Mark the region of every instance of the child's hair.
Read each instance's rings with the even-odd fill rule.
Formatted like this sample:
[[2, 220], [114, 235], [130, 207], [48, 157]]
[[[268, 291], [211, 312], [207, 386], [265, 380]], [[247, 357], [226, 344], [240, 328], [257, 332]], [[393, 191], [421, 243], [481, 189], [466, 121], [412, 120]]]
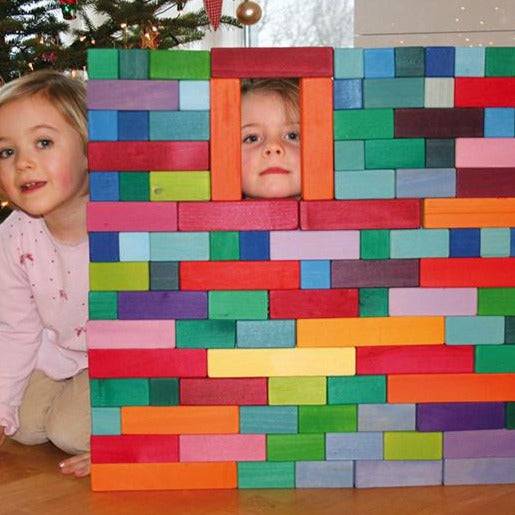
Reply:
[[86, 149], [87, 137], [87, 124], [86, 93], [84, 84], [80, 81], [66, 76], [59, 72], [51, 70], [43, 70], [28, 74], [18, 79], [12, 81], [0, 88], [0, 108], [10, 102], [16, 100], [37, 95], [41, 95], [53, 105], [65, 119], [79, 134]]

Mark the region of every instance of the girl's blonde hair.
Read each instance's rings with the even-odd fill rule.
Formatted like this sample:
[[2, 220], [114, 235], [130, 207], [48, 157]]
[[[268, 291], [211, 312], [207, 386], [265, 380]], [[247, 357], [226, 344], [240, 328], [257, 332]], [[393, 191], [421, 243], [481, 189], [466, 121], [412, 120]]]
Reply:
[[0, 88], [0, 108], [10, 102], [20, 99], [37, 95], [41, 95], [53, 105], [80, 136], [86, 149], [87, 137], [87, 122], [86, 93], [84, 83], [78, 80], [66, 76], [59, 72], [51, 70], [43, 70], [28, 74], [10, 82]]

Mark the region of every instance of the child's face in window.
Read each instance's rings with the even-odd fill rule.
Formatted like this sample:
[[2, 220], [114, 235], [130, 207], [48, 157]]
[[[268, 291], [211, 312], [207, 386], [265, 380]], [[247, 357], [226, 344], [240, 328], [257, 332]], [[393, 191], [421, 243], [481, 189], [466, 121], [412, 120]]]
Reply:
[[301, 187], [300, 130], [298, 114], [289, 109], [285, 101], [279, 93], [271, 91], [253, 91], [242, 96], [242, 182], [244, 195], [253, 198], [277, 198], [294, 197], [300, 195]]

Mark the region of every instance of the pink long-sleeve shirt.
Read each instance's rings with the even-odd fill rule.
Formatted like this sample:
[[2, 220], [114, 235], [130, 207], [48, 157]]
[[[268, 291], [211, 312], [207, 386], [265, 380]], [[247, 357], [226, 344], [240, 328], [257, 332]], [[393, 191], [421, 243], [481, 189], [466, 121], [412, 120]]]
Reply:
[[20, 211], [14, 211], [0, 226], [0, 422], [9, 436], [19, 428], [18, 411], [31, 372], [35, 369], [41, 370], [50, 377], [57, 380], [71, 377], [87, 367], [87, 359], [85, 329], [87, 317], [88, 275], [88, 240], [73, 246], [60, 243], [52, 237], [43, 219], [31, 217]]

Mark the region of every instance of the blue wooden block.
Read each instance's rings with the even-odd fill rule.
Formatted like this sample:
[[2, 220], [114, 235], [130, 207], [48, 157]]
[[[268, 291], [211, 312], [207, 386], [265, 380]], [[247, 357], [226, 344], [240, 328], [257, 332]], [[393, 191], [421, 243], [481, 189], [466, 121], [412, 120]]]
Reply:
[[364, 141], [345, 140], [345, 141], [334, 141], [335, 165], [335, 170], [339, 171], [348, 170], [363, 170], [365, 167], [365, 150]]
[[357, 48], [338, 48], [334, 50], [334, 79], [345, 78], [363, 78], [364, 72], [363, 49]]
[[89, 232], [89, 245], [90, 261], [95, 262], [115, 262], [119, 261], [119, 241], [117, 232]]
[[209, 139], [209, 112], [205, 111], [149, 111], [150, 141], [204, 141]]
[[295, 347], [295, 320], [260, 320], [258, 321], [237, 321], [237, 337], [236, 346], [242, 348], [288, 348]]
[[416, 430], [416, 406], [413, 404], [362, 404], [358, 406], [358, 431], [384, 431], [407, 430]]
[[89, 177], [90, 201], [119, 201], [119, 176], [117, 172], [90, 172]]
[[210, 86], [209, 81], [181, 80], [179, 82], [179, 110], [199, 110], [208, 111], [210, 108]]
[[481, 248], [480, 253], [481, 257], [506, 257], [510, 256], [510, 228], [484, 228], [480, 230]]
[[511, 227], [510, 232], [511, 235], [510, 240], [510, 256], [515, 256], [515, 229]]
[[269, 231], [242, 231], [239, 235], [240, 256], [240, 260], [270, 260], [270, 235]]
[[485, 73], [485, 51], [484, 47], [457, 47], [455, 51], [455, 77], [462, 77], [466, 76], [470, 77], [484, 77]]
[[91, 419], [92, 435], [121, 435], [121, 417], [120, 408], [114, 407], [91, 407]]
[[452, 316], [450, 317], [445, 317], [445, 341], [447, 345], [496, 344], [504, 344], [505, 317], [501, 316]]
[[446, 197], [456, 197], [456, 170], [453, 168], [430, 168], [428, 169], [398, 169], [396, 173], [396, 198], [402, 198]]
[[301, 289], [324, 289], [331, 287], [330, 260], [305, 260], [301, 262]]
[[239, 409], [240, 433], [249, 434], [288, 433], [298, 433], [298, 408], [295, 406], [241, 406]]
[[370, 432], [331, 433], [326, 433], [326, 460], [379, 460], [383, 459], [383, 432]]
[[454, 77], [455, 61], [455, 47], [445, 47], [426, 47], [425, 64], [426, 77]]
[[354, 465], [352, 461], [335, 461], [331, 462], [323, 461], [299, 461], [295, 463], [295, 486], [298, 488], [338, 488], [353, 487], [354, 483]]
[[149, 139], [149, 116], [147, 111], [118, 111], [118, 140], [123, 141], [145, 141]]
[[379, 170], [339, 171], [335, 172], [335, 199], [386, 199], [395, 197], [395, 170]]
[[90, 110], [88, 113], [88, 137], [90, 141], [116, 141], [118, 136], [118, 120], [117, 111], [113, 110]]
[[150, 233], [150, 255], [152, 261], [178, 261], [209, 260], [209, 232], [203, 232], [165, 233], [159, 233]]
[[395, 76], [395, 54], [393, 48], [377, 48], [373, 49], [364, 49], [364, 76], [367, 78], [390, 78]]
[[121, 232], [119, 235], [120, 261], [150, 261], [150, 241], [148, 232]]
[[480, 229], [470, 228], [464, 229], [450, 229], [450, 257], [480, 257]]
[[443, 464], [441, 460], [429, 461], [396, 461], [360, 460], [355, 462], [355, 486], [359, 488], [381, 487], [408, 486], [438, 485], [442, 484], [443, 478]]
[[456, 459], [448, 459], [444, 460], [444, 485], [489, 484], [494, 484], [515, 483], [515, 457], [507, 458], [478, 458]]
[[390, 233], [390, 258], [411, 258], [434, 257], [449, 257], [449, 229], [409, 229], [407, 230], [392, 230]]
[[341, 80], [335, 80], [333, 93], [334, 97], [334, 110], [343, 109], [358, 109], [362, 108], [362, 79], [343, 79]]
[[511, 108], [485, 108], [484, 131], [484, 137], [515, 137], [515, 109]]

